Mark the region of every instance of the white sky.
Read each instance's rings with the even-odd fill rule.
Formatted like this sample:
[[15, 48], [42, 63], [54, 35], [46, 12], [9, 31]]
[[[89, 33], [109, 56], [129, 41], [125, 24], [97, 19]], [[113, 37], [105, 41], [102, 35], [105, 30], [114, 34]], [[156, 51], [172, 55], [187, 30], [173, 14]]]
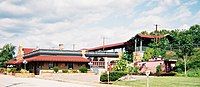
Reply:
[[72, 49], [72, 45], [76, 44], [75, 48], [78, 49], [98, 46], [102, 44], [102, 38], [106, 36], [106, 44], [121, 42], [128, 40], [136, 34], [144, 30], [149, 31], [153, 31], [155, 23], [159, 25], [159, 29], [186, 29], [190, 26], [196, 24], [200, 24], [200, 0], [0, 0], [0, 47], [7, 43], [11, 43], [17, 46], [22, 43], [24, 47], [34, 47], [39, 46], [39, 48], [49, 48], [58, 47], [58, 43], [63, 43], [66, 49]]

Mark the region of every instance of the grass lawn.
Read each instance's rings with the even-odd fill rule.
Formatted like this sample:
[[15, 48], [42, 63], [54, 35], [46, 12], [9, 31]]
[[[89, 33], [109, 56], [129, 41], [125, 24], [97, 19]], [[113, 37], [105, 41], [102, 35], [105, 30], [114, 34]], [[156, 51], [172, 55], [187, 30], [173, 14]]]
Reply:
[[[150, 87], [200, 87], [200, 78], [190, 77], [151, 77], [149, 80]], [[118, 81], [113, 84], [115, 85], [127, 86], [136, 87], [146, 87], [146, 79], [141, 79], [143, 80], [127, 81]]]

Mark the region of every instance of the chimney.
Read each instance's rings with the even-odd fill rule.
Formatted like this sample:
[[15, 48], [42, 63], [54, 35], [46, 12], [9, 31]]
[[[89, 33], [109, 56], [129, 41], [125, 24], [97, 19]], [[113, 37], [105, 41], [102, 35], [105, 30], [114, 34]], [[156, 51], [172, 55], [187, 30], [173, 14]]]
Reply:
[[64, 44], [59, 44], [59, 50], [63, 50], [64, 48]]

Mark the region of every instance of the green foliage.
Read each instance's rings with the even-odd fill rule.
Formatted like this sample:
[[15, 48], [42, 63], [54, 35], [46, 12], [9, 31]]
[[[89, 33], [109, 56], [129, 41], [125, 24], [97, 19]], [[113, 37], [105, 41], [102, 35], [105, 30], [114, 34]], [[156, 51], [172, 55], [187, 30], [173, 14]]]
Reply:
[[80, 71], [76, 70], [72, 70], [72, 73], [78, 73]]
[[145, 35], [149, 35], [150, 34], [146, 31], [142, 31], [141, 34]]
[[[109, 80], [111, 81], [115, 81], [122, 77], [123, 76], [127, 74], [127, 72], [125, 72], [113, 71], [114, 72], [110, 72], [109, 75]], [[107, 73], [103, 73], [100, 77], [100, 81], [103, 82], [109, 81], [108, 80], [108, 74]]]
[[54, 72], [57, 73], [59, 69], [58, 67], [53, 67]]
[[165, 59], [173, 59], [171, 58], [175, 59], [176, 57], [176, 53], [173, 51], [166, 51], [165, 56], [164, 54]]
[[189, 77], [200, 77], [200, 69], [190, 69], [192, 70], [188, 70], [187, 75]]
[[[200, 68], [200, 49], [198, 48], [197, 48], [193, 50], [195, 51], [192, 52], [192, 56], [189, 56], [187, 59], [187, 66], [186, 64], [187, 68], [186, 66], [187, 70], [195, 69], [193, 70], [198, 69]], [[183, 60], [178, 60], [176, 64], [176, 67], [175, 68], [177, 72], [182, 73], [184, 70], [184, 64]]]
[[147, 61], [152, 58], [153, 58], [154, 54], [154, 49], [152, 48], [147, 48], [145, 52], [144, 51], [143, 61]]
[[17, 68], [11, 68], [11, 72], [14, 73], [17, 71]]
[[133, 54], [132, 53], [124, 52], [122, 56], [122, 59], [126, 60], [130, 62], [134, 61], [133, 60]]
[[158, 65], [156, 68], [156, 73], [160, 74], [161, 72], [161, 65]]
[[4, 45], [1, 52], [0, 53], [0, 67], [3, 67], [5, 62], [13, 58], [13, 57], [15, 53], [14, 51], [15, 47], [11, 44], [7, 44], [5, 45]]
[[20, 73], [28, 73], [30, 72], [24, 69], [22, 69], [21, 68]]
[[0, 73], [3, 73], [7, 70], [5, 68], [0, 68]]
[[126, 72], [130, 74], [138, 74], [139, 72], [139, 68], [137, 67], [128, 66], [125, 71]]
[[86, 67], [82, 66], [79, 68], [79, 71], [82, 73], [87, 73], [87, 71], [88, 71]]
[[125, 71], [127, 67], [128, 61], [123, 59], [121, 59], [117, 61], [116, 66], [114, 66], [114, 69], [113, 67], [114, 71]]
[[64, 73], [68, 73], [69, 72], [68, 69], [62, 69], [63, 74]]

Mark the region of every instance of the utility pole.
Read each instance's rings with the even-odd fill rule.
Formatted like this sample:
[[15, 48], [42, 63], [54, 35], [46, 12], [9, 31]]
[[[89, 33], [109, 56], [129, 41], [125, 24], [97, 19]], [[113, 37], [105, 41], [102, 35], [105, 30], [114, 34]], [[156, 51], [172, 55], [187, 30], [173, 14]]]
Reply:
[[72, 44], [72, 49], [75, 50], [75, 44]]
[[104, 49], [105, 43], [105, 39], [107, 38], [103, 37], [103, 43], [102, 41], [103, 47], [103, 52], [105, 48]]

